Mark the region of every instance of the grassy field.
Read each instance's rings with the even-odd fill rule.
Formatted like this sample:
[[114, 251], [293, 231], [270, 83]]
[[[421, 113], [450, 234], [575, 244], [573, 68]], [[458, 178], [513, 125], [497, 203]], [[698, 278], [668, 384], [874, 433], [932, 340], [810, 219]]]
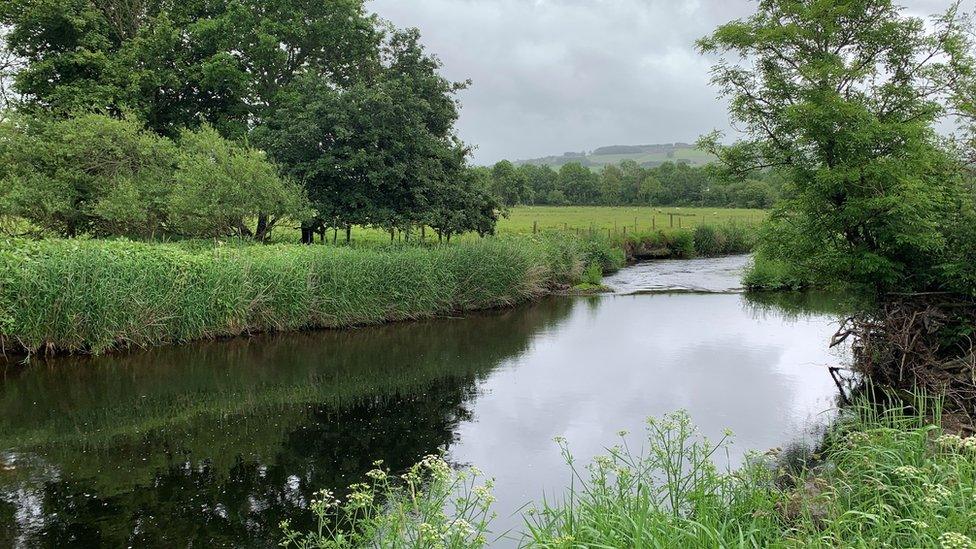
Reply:
[[[497, 230], [499, 235], [531, 234], [536, 230], [540, 232], [558, 230], [582, 235], [589, 232], [614, 235], [632, 234], [636, 232], [647, 232], [653, 229], [692, 228], [702, 225], [725, 225], [731, 223], [744, 226], [758, 225], [766, 216], [766, 210], [717, 208], [645, 207], [627, 206], [616, 207], [604, 206], [520, 206], [510, 209], [508, 216], [499, 220]], [[355, 242], [389, 242], [389, 233], [381, 229], [354, 226], [351, 239]], [[272, 235], [275, 242], [291, 243], [299, 240], [301, 234], [296, 227], [281, 226]], [[476, 234], [461, 235], [460, 240], [478, 239]], [[429, 239], [435, 239], [436, 235], [430, 229], [425, 236]], [[337, 236], [340, 241], [344, 238], [341, 230]], [[415, 232], [411, 238], [420, 238]], [[402, 239], [404, 235], [398, 235], [397, 240]], [[326, 238], [331, 239], [331, 231]]]
[[746, 225], [756, 225], [764, 219], [766, 214], [764, 210], [714, 208], [570, 206], [566, 207], [540, 206], [521, 206], [511, 210], [509, 217], [499, 221], [498, 228], [499, 233], [532, 233], [534, 225], [540, 230], [555, 230], [587, 231], [591, 229], [605, 233], [608, 229], [618, 234], [648, 231], [652, 229], [690, 228], [702, 225], [720, 225], [730, 223]]

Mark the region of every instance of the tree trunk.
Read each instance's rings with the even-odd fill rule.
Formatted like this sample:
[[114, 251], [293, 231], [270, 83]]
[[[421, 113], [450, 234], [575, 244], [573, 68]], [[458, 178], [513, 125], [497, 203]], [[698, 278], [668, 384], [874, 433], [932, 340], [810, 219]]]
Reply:
[[345, 229], [346, 231], [346, 237], [345, 235], [346, 242], [348, 245], [351, 241], [351, 225], [347, 224]]
[[268, 227], [268, 216], [265, 214], [259, 214], [257, 222], [257, 226], [253, 238], [258, 241], [263, 242], [267, 239]]
[[301, 228], [301, 244], [312, 244], [314, 241], [314, 230], [306, 225], [303, 224]]
[[333, 245], [337, 244], [338, 232], [338, 227], [336, 226], [332, 229], [334, 229], [333, 239], [332, 241]]

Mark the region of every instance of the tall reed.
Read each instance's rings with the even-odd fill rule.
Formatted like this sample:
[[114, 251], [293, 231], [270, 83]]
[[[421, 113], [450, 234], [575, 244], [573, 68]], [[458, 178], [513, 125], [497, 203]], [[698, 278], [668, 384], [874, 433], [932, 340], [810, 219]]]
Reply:
[[558, 285], [577, 280], [585, 260], [580, 245], [541, 237], [493, 239], [433, 247], [361, 248], [285, 245], [261, 246], [211, 246], [84, 240], [8, 241], [0, 244], [0, 339], [5, 350], [84, 352], [99, 352], [132, 345], [141, 346], [258, 332], [349, 326], [419, 318], [452, 312], [505, 306], [536, 298]]

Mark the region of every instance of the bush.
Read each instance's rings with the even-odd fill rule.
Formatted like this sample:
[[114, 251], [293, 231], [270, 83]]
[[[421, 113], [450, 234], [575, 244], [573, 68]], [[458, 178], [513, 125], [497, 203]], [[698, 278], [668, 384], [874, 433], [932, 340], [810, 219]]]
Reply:
[[626, 264], [627, 258], [624, 249], [618, 246], [613, 246], [608, 239], [598, 237], [593, 237], [583, 241], [583, 252], [586, 263], [590, 265], [598, 265], [603, 275], [615, 272], [621, 268]]
[[25, 119], [14, 116], [0, 124], [0, 208], [3, 214], [21, 217], [47, 230], [66, 236], [75, 236], [80, 234], [150, 236], [158, 231], [165, 217], [165, 196], [171, 186], [175, 165], [175, 147], [172, 142], [145, 131], [132, 119], [119, 120], [99, 115], [86, 115], [62, 120]]
[[816, 285], [815, 281], [809, 278], [809, 274], [782, 260], [769, 258], [763, 254], [758, 254], [744, 276], [744, 284], [748, 289], [757, 290], [797, 290]]
[[305, 219], [313, 215], [302, 188], [296, 184], [279, 176], [274, 165], [267, 161], [263, 152], [238, 146], [222, 138], [211, 128], [205, 127], [196, 131], [184, 131], [179, 140], [179, 152], [174, 186], [168, 200], [168, 226], [171, 232], [184, 235], [220, 237], [249, 231], [244, 226], [245, 221], [261, 214], [269, 216], [272, 226], [281, 218]]
[[582, 284], [592, 286], [599, 286], [602, 284], [603, 272], [602, 268], [599, 264], [591, 263], [584, 272], [581, 281]]
[[244, 222], [262, 212], [276, 219], [287, 216], [300, 217], [311, 215], [303, 189], [278, 177], [276, 168], [258, 151], [234, 145], [209, 128], [184, 133], [178, 144], [144, 130], [135, 119], [115, 119], [104, 115], [89, 114], [65, 119], [28, 119], [15, 117], [0, 124], [0, 216], [18, 216], [48, 231], [70, 237], [82, 235], [150, 238], [166, 235], [205, 237], [247, 234]]

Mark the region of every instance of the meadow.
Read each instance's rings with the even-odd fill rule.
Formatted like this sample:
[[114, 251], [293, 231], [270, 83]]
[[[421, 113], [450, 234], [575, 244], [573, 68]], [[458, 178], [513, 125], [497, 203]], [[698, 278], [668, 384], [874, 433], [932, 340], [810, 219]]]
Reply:
[[[582, 235], [587, 234], [619, 235], [648, 232], [652, 230], [693, 228], [703, 225], [720, 225], [733, 224], [750, 227], [760, 224], [768, 214], [765, 210], [751, 209], [636, 206], [519, 206], [510, 209], [498, 222], [496, 232], [501, 235], [512, 234], [530, 234], [534, 232], [559, 231]], [[351, 233], [353, 242], [390, 242], [390, 233], [382, 229], [356, 226]], [[295, 242], [299, 240], [300, 234], [297, 227], [285, 224], [272, 234], [274, 242]], [[334, 235], [341, 242], [344, 238], [343, 231], [326, 233], [326, 239], [330, 241]], [[462, 240], [478, 239], [477, 235], [467, 234], [456, 238]], [[426, 240], [436, 240], [436, 235], [430, 230], [426, 230]], [[417, 240], [420, 235], [416, 229], [410, 238]], [[405, 235], [397, 233], [396, 240], [403, 240]]]
[[702, 225], [719, 225], [731, 223], [751, 226], [759, 224], [766, 216], [765, 210], [712, 208], [605, 206], [568, 206], [564, 207], [542, 206], [520, 206], [511, 210], [507, 218], [500, 219], [497, 230], [501, 233], [531, 233], [534, 227], [540, 230], [598, 231], [602, 233], [609, 231], [620, 234], [642, 232], [655, 229], [692, 228]]

